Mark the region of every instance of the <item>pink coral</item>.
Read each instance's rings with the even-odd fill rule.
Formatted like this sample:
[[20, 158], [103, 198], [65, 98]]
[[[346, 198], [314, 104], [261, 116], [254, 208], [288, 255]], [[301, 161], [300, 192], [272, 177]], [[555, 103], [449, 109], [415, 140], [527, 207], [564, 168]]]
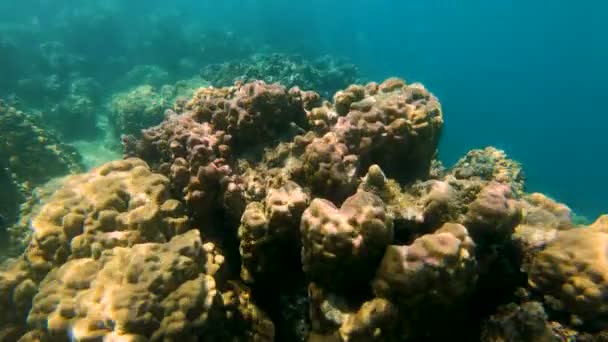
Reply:
[[283, 271], [289, 272], [289, 266], [283, 267], [287, 262], [293, 262], [293, 254], [298, 248], [300, 218], [308, 203], [308, 197], [298, 185], [291, 181], [287, 181], [279, 187], [269, 189], [264, 202], [250, 202], [242, 216], [238, 234], [240, 242], [240, 252], [242, 260], [241, 277], [245, 282], [253, 282], [260, 279], [270, 281], [278, 272]]
[[392, 218], [386, 213], [382, 200], [375, 195], [359, 190], [355, 195], [349, 197], [339, 210], [328, 200], [314, 199], [303, 215], [301, 228], [302, 236], [302, 260], [304, 269], [311, 279], [330, 287], [344, 288], [354, 281], [361, 282], [373, 276], [373, 271], [377, 265], [386, 246], [391, 242], [393, 234]]
[[440, 305], [449, 305], [470, 292], [477, 278], [474, 251], [475, 245], [464, 226], [452, 223], [448, 223], [432, 234], [423, 235], [408, 246], [389, 246], [386, 251], [373, 283], [374, 292], [377, 296], [390, 299], [400, 304], [408, 310], [415, 310], [421, 306]]
[[476, 198], [470, 205], [464, 221], [465, 226], [468, 228], [471, 234], [476, 241], [499, 242], [508, 239], [521, 219], [521, 206], [514, 197], [510, 187], [506, 184], [495, 182], [491, 182], [479, 192]]
[[302, 170], [304, 181], [311, 189], [315, 195], [327, 198], [336, 202], [341, 202], [355, 191], [358, 184], [359, 180], [356, 176], [356, 172], [358, 159], [356, 155], [350, 154], [345, 145], [339, 142], [335, 134], [330, 132], [325, 135], [321, 138], [316, 138], [307, 146], [302, 158]]
[[[406, 181], [428, 176], [431, 161], [435, 154], [443, 122], [441, 108], [438, 101], [420, 84], [406, 85], [403, 81], [396, 79], [389, 79], [377, 87], [367, 87], [362, 94], [362, 88], [351, 88], [346, 93], [336, 94], [336, 106], [340, 103], [339, 112], [345, 113], [345, 117], [340, 117], [333, 130], [348, 147], [350, 152], [359, 156], [362, 168], [366, 170], [371, 164], [377, 164], [390, 176]], [[341, 98], [347, 94], [352, 94], [347, 96], [348, 100]]]

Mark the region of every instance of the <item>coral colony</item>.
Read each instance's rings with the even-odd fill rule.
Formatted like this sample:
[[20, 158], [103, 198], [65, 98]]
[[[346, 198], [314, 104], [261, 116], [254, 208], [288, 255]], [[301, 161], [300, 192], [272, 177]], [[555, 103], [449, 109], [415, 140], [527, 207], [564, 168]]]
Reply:
[[[0, 271], [0, 341], [14, 341], [435, 341], [440, 340], [545, 341], [594, 340], [608, 327], [606, 248], [608, 241], [608, 218], [603, 216], [586, 228], [576, 227], [569, 208], [539, 193], [526, 194], [522, 169], [503, 152], [490, 147], [471, 151], [449, 169], [437, 161], [437, 148], [443, 126], [441, 103], [423, 86], [392, 78], [378, 84], [350, 85], [329, 99], [308, 89], [246, 79], [226, 87], [202, 87], [195, 81], [163, 90], [152, 86], [138, 87], [111, 98], [112, 128], [123, 141], [125, 159], [109, 162], [82, 174], [78, 154], [23, 113], [5, 104], [0, 107], [1, 137], [3, 190], [0, 201], [8, 213], [20, 210], [25, 218], [13, 224], [8, 237], [23, 247]], [[24, 196], [56, 175], [74, 173], [55, 184], [56, 191], [38, 192], [40, 203], [11, 208], [8, 199]]]

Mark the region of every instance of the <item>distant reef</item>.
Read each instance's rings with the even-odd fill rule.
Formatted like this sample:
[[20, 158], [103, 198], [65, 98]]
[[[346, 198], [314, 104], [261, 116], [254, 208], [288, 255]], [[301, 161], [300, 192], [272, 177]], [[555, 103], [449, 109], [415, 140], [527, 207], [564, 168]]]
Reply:
[[[67, 177], [55, 184], [56, 191], [39, 192], [40, 204], [26, 214], [29, 234], [24, 252], [0, 269], [0, 341], [66, 341], [70, 340], [179, 341], [595, 341], [608, 334], [606, 247], [608, 240], [608, 215], [583, 228], [575, 222], [570, 208], [542, 194], [526, 192], [523, 167], [493, 146], [468, 152], [453, 167], [444, 167], [436, 157], [444, 121], [441, 103], [423, 85], [392, 78], [381, 83], [351, 84], [327, 99], [312, 90], [252, 80], [225, 87], [202, 87], [169, 108], [157, 124], [122, 142], [125, 158]], [[79, 171], [78, 156], [21, 112], [5, 105], [0, 108], [1, 181], [9, 190], [0, 196], [3, 211], [11, 208], [4, 196], [41, 184], [55, 175]], [[160, 94], [152, 85], [113, 98], [116, 106], [132, 98], [144, 108]], [[131, 134], [132, 127], [117, 120], [116, 130]]]
[[165, 110], [172, 109], [187, 101], [197, 89], [204, 86], [208, 86], [208, 82], [199, 78], [178, 81], [174, 84], [164, 84], [160, 86], [154, 86], [150, 84], [144, 84], [131, 88], [126, 91], [113, 94], [107, 105], [109, 120], [109, 125], [116, 138], [123, 135], [140, 136], [142, 129], [157, 125], [162, 122], [165, 116]]
[[23, 242], [20, 237], [6, 237], [6, 230], [16, 222], [21, 210], [21, 205], [29, 200], [34, 189], [57, 177], [61, 177], [71, 173], [82, 172], [81, 155], [72, 147], [62, 142], [55, 133], [44, 125], [38, 117], [24, 112], [8, 105], [0, 100], [0, 183], [2, 187], [0, 194], [0, 214], [3, 218], [3, 223], [0, 227], [0, 236], [3, 236], [2, 246], [5, 253], [0, 253], [4, 256], [17, 245], [21, 246]]
[[289, 88], [297, 86], [305, 90], [314, 90], [324, 97], [329, 99], [337, 91], [346, 87], [351, 84], [359, 81], [360, 77], [357, 67], [353, 64], [343, 60], [329, 56], [325, 56], [311, 60], [297, 55], [277, 53], [263, 53], [253, 55], [246, 58], [204, 66], [201, 71], [201, 77], [209, 82], [214, 86], [232, 86], [236, 81], [245, 82], [256, 80], [262, 80], [268, 83], [279, 83]]

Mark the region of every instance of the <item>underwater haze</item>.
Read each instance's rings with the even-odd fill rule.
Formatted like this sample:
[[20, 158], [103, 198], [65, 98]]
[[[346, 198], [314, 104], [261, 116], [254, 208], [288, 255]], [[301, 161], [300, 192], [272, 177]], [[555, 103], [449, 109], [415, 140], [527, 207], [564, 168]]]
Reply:
[[608, 106], [608, 1], [437, 0], [218, 0], [0, 0], [0, 342], [26, 341], [362, 341], [597, 341], [608, 337]]
[[[327, 54], [346, 58], [359, 68], [362, 79], [379, 81], [390, 75], [424, 83], [439, 97], [446, 113], [446, 126], [440, 150], [442, 160], [450, 165], [468, 149], [496, 145], [525, 166], [528, 190], [545, 192], [567, 203], [580, 214], [593, 217], [602, 211], [608, 189], [605, 174], [608, 144], [604, 134], [608, 119], [604, 98], [606, 67], [606, 3], [591, 0], [584, 5], [570, 2], [524, 1], [379, 1], [244, 1], [200, 2], [180, 0], [169, 4], [161, 1], [102, 1], [91, 3], [76, 1], [51, 1], [3, 2], [0, 14], [4, 44], [16, 44], [15, 56], [0, 56], [2, 76], [0, 93], [6, 94], [16, 92], [10, 78], [26, 78], [32, 56], [44, 41], [60, 41], [66, 50], [81, 57], [80, 68], [100, 81], [103, 87], [135, 64], [159, 64], [175, 79], [192, 76], [202, 64], [240, 57], [237, 47], [206, 57], [190, 39], [207, 30], [223, 31], [250, 41], [252, 51], [266, 49], [315, 57]], [[179, 63], [189, 58], [192, 66], [180, 68]], [[11, 36], [11, 30], [18, 30], [21, 36]]]

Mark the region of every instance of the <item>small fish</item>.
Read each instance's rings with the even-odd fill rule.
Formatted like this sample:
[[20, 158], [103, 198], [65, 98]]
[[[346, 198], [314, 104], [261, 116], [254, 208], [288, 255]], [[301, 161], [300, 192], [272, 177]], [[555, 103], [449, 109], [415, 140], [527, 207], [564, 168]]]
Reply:
[[7, 221], [5, 217], [1, 214], [0, 215], [0, 229], [4, 228], [6, 224]]

